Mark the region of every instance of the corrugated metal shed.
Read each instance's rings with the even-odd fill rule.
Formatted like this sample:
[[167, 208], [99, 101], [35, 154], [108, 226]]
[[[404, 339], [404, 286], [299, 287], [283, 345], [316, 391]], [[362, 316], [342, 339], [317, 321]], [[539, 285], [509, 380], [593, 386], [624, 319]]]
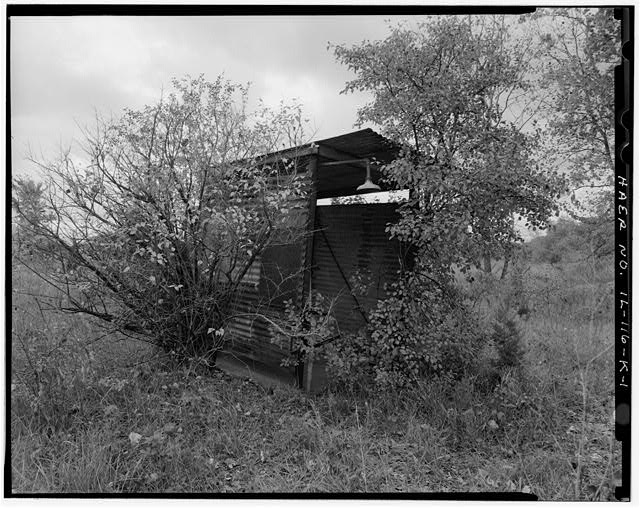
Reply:
[[[309, 234], [308, 240], [288, 244], [284, 241], [264, 252], [261, 261], [247, 273], [242, 290], [234, 304], [235, 309], [241, 316], [234, 320], [229, 330], [231, 353], [249, 362], [255, 362], [295, 379], [295, 371], [280, 365], [289, 350], [273, 344], [269, 323], [256, 314], [282, 312], [282, 299], [290, 297], [301, 306], [310, 290], [317, 290], [329, 299], [336, 298], [334, 313], [341, 331], [353, 331], [364, 324], [366, 314], [385, 293], [385, 284], [394, 281], [406, 258], [398, 241], [390, 241], [384, 228], [397, 218], [396, 204], [368, 204], [315, 207], [316, 199], [356, 194], [356, 188], [364, 181], [368, 160], [374, 181], [382, 186], [379, 164], [390, 162], [398, 155], [399, 147], [369, 128], [319, 141], [311, 144], [264, 156], [264, 162], [277, 161], [283, 157], [296, 158], [298, 174], [307, 180], [309, 187], [306, 197], [293, 200], [291, 205], [299, 215], [295, 223]], [[363, 295], [354, 290], [354, 281], [359, 275], [369, 284]], [[274, 297], [278, 285], [290, 274], [296, 274], [284, 283], [285, 294]], [[313, 371], [314, 379], [325, 378], [321, 361]], [[263, 307], [266, 301], [270, 302], [269, 308]]]

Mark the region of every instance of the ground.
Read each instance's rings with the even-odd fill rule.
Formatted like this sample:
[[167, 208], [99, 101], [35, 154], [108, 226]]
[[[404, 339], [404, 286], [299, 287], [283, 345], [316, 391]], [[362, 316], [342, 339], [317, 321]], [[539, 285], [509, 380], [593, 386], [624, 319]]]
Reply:
[[27, 294], [38, 283], [32, 274], [13, 270], [11, 421], [11, 487], [14, 493], [113, 493], [372, 492], [530, 492], [545, 500], [611, 499], [613, 486], [619, 482], [619, 447], [613, 438], [613, 326], [610, 302], [598, 303], [608, 277], [579, 279], [585, 271], [539, 266], [527, 273], [531, 311], [517, 321], [526, 345], [525, 369], [504, 374], [496, 385], [486, 386], [477, 375], [454, 383], [441, 379], [420, 380], [410, 391], [367, 395], [334, 388], [311, 396], [289, 386], [265, 386], [249, 379], [187, 363], [177, 365], [144, 344], [100, 334], [94, 323], [78, 316], [60, 316], [39, 308]]

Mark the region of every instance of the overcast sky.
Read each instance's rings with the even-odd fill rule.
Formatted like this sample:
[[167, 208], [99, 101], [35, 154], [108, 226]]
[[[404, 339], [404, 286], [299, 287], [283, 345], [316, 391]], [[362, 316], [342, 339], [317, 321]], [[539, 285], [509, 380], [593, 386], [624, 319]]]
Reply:
[[84, 17], [15, 17], [11, 19], [11, 112], [13, 173], [29, 171], [30, 164], [24, 158], [28, 146], [49, 158], [80, 135], [77, 125], [91, 125], [95, 110], [107, 115], [119, 115], [124, 107], [136, 108], [157, 101], [163, 88], [168, 90], [172, 77], [203, 75], [213, 81], [221, 72], [232, 81], [240, 83], [252, 82], [251, 98], [261, 98], [270, 105], [299, 98], [318, 140], [352, 131], [357, 109], [368, 100], [364, 94], [340, 95], [340, 91], [353, 74], [336, 62], [328, 43], [352, 43], [385, 38], [388, 32], [387, 20], [395, 24], [406, 17], [359, 16], [202, 17], [124, 17], [106, 16]]

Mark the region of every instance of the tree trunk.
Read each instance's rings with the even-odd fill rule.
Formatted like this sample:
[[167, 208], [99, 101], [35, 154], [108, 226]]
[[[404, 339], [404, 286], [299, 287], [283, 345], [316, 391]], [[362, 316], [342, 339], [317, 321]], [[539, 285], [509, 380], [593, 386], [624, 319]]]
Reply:
[[507, 273], [510, 261], [510, 257], [511, 256], [507, 255], [505, 257], [504, 263], [501, 274], [500, 278], [502, 281], [505, 277]]
[[312, 392], [311, 391], [312, 382], [313, 368], [313, 358], [309, 358], [306, 363], [305, 370], [306, 377], [305, 390], [308, 393]]
[[483, 258], [483, 263], [484, 267], [483, 268], [486, 273], [492, 273], [492, 265], [491, 258], [490, 254], [485, 254]]

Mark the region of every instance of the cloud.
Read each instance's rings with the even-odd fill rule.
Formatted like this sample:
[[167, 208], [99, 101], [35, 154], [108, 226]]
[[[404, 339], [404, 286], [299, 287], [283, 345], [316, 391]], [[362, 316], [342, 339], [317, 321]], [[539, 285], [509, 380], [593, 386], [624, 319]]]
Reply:
[[167, 90], [173, 77], [205, 75], [211, 81], [223, 72], [229, 80], [240, 83], [252, 82], [252, 97], [262, 97], [266, 103], [273, 105], [299, 98], [320, 139], [351, 131], [358, 107], [368, 99], [365, 94], [339, 95], [346, 81], [353, 77], [348, 69], [336, 63], [332, 52], [327, 50], [328, 41], [351, 44], [366, 39], [384, 38], [388, 29], [380, 16], [232, 17], [124, 17], [97, 16], [60, 18], [16, 17], [11, 18], [11, 81], [12, 151], [17, 168], [23, 167], [22, 152], [28, 143], [42, 147], [46, 153], [54, 153], [59, 145], [80, 134], [75, 122], [81, 125], [91, 124], [96, 110], [107, 115], [118, 115], [124, 107], [138, 108], [157, 100], [163, 88]]

